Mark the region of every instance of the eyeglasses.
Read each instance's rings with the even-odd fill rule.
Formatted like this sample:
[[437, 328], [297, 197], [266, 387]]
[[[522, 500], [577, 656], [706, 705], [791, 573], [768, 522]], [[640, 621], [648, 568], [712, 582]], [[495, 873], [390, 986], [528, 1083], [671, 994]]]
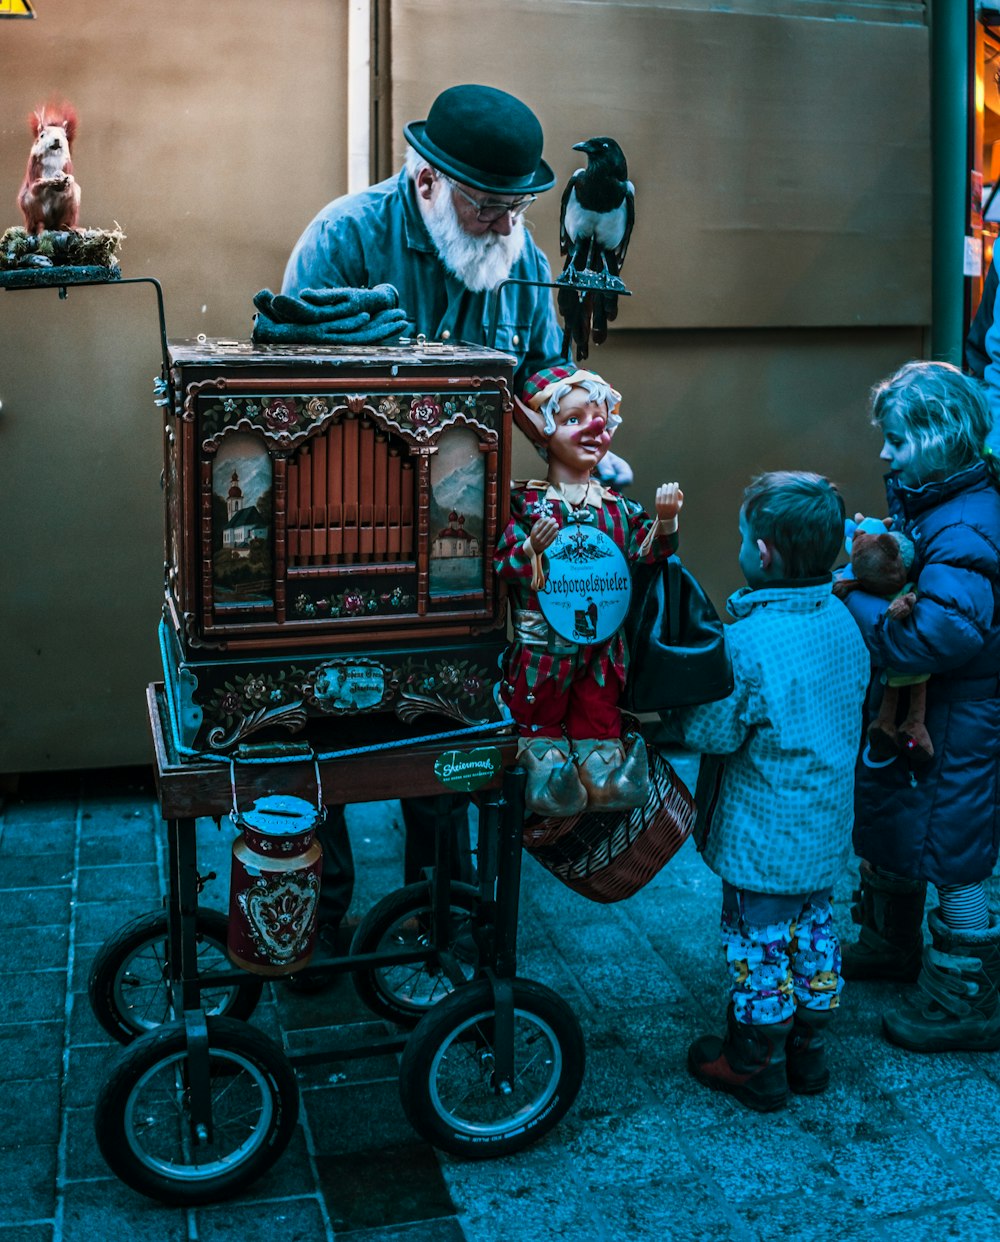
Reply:
[[437, 174], [445, 181], [468, 203], [476, 209], [476, 218], [480, 223], [493, 224], [509, 213], [512, 219], [519, 218], [538, 197], [533, 194], [527, 195], [510, 202], [480, 200], [467, 193], [458, 183], [444, 173]]

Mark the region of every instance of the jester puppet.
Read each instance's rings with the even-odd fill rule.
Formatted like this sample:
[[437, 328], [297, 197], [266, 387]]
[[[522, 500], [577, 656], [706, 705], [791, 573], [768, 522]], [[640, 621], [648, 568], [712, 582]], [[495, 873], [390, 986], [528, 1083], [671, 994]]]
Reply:
[[511, 587], [513, 642], [507, 651], [501, 693], [520, 729], [518, 760], [527, 769], [527, 808], [545, 816], [569, 816], [584, 810], [616, 810], [642, 805], [650, 792], [646, 744], [638, 736], [626, 754], [618, 704], [627, 673], [628, 653], [622, 630], [630, 595], [630, 564], [666, 559], [677, 547], [678, 520], [684, 497], [676, 482], [657, 488], [654, 519], [637, 503], [602, 485], [593, 474], [620, 423], [620, 394], [596, 373], [561, 365], [533, 374], [516, 404], [518, 423], [547, 460], [546, 477], [512, 485], [511, 519], [498, 545], [494, 569]]

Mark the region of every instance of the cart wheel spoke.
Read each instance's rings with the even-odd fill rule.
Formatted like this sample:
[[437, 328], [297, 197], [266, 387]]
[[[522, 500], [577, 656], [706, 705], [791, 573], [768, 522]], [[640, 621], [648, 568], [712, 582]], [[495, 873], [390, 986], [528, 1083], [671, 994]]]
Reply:
[[270, 1166], [288, 1143], [297, 1118], [298, 1090], [292, 1068], [278, 1046], [255, 1029], [229, 1018], [207, 1018], [208, 1046], [208, 1106], [211, 1118], [211, 1142], [199, 1142], [193, 1127], [186, 1027], [174, 1022], [138, 1038], [123, 1051], [99, 1095], [94, 1113], [99, 1148], [113, 1171], [132, 1188], [167, 1203], [188, 1205], [211, 1202], [237, 1192]]
[[495, 1037], [495, 998], [489, 981], [477, 981], [457, 991], [430, 1010], [410, 1037], [401, 1059], [400, 1084], [403, 1106], [412, 1125], [429, 1141], [455, 1154], [474, 1157], [496, 1156], [522, 1149], [549, 1130], [572, 1104], [582, 1080], [585, 1052], [580, 1026], [569, 1007], [552, 990], [527, 980], [512, 980], [513, 1011], [513, 1072], [509, 1091], [500, 1091], [496, 1076]]
[[[123, 1044], [166, 1023], [172, 1016], [169, 957], [167, 951], [167, 912], [159, 911], [128, 923], [104, 943], [93, 960], [88, 984], [89, 998], [96, 1018], [108, 1033]], [[201, 992], [201, 1004], [208, 1015], [246, 1018], [253, 1012], [262, 991], [263, 980], [249, 974], [239, 974], [231, 984], [216, 985]], [[226, 950], [227, 920], [222, 913], [202, 907], [196, 914], [198, 969], [203, 972], [230, 968]]]
[[[355, 987], [362, 1000], [376, 1014], [404, 1026], [414, 1026], [426, 1012], [454, 991], [454, 984], [437, 961], [429, 928], [432, 924], [433, 896], [429, 882], [421, 881], [389, 895], [372, 908], [357, 928], [351, 948], [353, 954], [386, 954], [386, 962], [359, 969], [353, 975]], [[451, 951], [459, 965], [464, 981], [471, 981], [478, 973], [478, 963], [470, 935], [479, 902], [477, 890], [469, 885], [453, 884], [450, 889], [447, 943], [438, 948]], [[410, 951], [425, 949], [429, 957], [426, 962], [392, 963], [387, 956], [394, 951]]]

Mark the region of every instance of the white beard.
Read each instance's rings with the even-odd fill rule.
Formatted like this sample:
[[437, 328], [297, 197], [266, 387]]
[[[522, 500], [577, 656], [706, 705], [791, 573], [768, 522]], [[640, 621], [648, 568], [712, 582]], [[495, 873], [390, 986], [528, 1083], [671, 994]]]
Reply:
[[513, 221], [510, 235], [488, 232], [480, 236], [471, 236], [461, 227], [449, 188], [445, 182], [443, 188], [424, 210], [423, 219], [443, 265], [472, 292], [483, 292], [493, 289], [508, 277], [513, 266], [522, 253], [525, 239], [524, 222], [520, 217]]

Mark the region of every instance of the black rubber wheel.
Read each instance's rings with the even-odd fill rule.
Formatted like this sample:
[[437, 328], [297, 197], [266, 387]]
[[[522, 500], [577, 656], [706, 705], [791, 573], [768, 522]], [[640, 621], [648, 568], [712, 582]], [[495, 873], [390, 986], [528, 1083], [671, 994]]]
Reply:
[[585, 1042], [578, 1020], [568, 1004], [547, 987], [526, 979], [514, 979], [514, 1075], [508, 1091], [496, 1082], [494, 1047], [495, 1012], [493, 991], [488, 980], [480, 980], [456, 991], [429, 1011], [408, 1039], [400, 1063], [400, 1087], [403, 1110], [414, 1129], [431, 1144], [452, 1154], [469, 1158], [494, 1158], [523, 1149], [548, 1132], [571, 1106], [581, 1085], [585, 1064]]
[[[92, 963], [88, 984], [89, 1002], [99, 1023], [113, 1038], [125, 1044], [173, 1019], [168, 979], [169, 967], [167, 932], [167, 914], [165, 910], [142, 916], [123, 926], [100, 947]], [[201, 1005], [208, 1015], [247, 1019], [259, 1002], [264, 980], [246, 973], [229, 984], [212, 985], [201, 992]], [[202, 907], [196, 914], [199, 971], [205, 973], [233, 967], [226, 954], [227, 917], [217, 911]]]
[[[428, 961], [374, 966], [352, 972], [355, 987], [360, 998], [374, 1013], [402, 1026], [413, 1027], [438, 1001], [455, 991], [452, 982], [431, 957]], [[352, 939], [351, 954], [360, 954], [429, 948], [432, 898], [429, 882], [421, 881], [390, 894], [377, 903], [360, 922]], [[470, 885], [453, 883], [451, 887], [448, 949], [452, 950], [467, 981], [472, 980], [478, 971], [478, 954], [471, 935], [473, 919], [479, 903], [478, 889]]]
[[99, 1093], [95, 1109], [95, 1129], [99, 1149], [112, 1171], [130, 1187], [165, 1204], [187, 1206], [213, 1202], [236, 1193], [267, 1170], [287, 1147], [298, 1117], [299, 1096], [294, 1071], [278, 1045], [248, 1024], [227, 1018], [207, 1018], [212, 1125], [211, 1142], [199, 1141], [190, 1124], [187, 1037], [184, 1023], [172, 1022], [140, 1037], [123, 1050]]

